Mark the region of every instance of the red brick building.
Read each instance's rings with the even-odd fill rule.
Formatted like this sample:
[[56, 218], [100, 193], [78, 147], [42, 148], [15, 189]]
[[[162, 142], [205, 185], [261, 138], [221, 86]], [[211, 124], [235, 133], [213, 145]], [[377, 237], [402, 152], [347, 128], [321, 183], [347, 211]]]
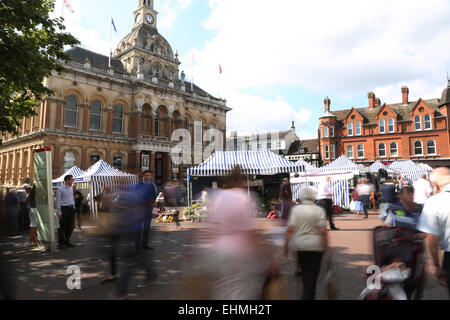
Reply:
[[325, 98], [325, 113], [320, 119], [319, 137], [320, 141], [320, 150], [324, 165], [344, 154], [355, 162], [367, 165], [377, 161], [387, 162], [410, 159], [418, 162], [427, 163], [432, 166], [450, 166], [450, 129], [449, 122], [450, 100], [450, 79], [440, 98], [427, 100], [409, 101], [409, 90], [406, 86], [401, 88], [402, 102], [393, 104], [381, 104], [372, 91], [368, 93], [368, 107], [334, 111], [331, 110], [331, 102], [329, 98]]

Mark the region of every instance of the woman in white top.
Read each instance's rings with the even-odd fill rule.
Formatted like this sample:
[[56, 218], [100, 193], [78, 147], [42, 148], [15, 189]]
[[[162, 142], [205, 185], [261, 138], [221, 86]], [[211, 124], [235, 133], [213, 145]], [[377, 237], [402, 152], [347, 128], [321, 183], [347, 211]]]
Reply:
[[289, 253], [289, 248], [297, 252], [299, 263], [303, 273], [303, 288], [304, 286], [303, 300], [314, 300], [317, 281], [319, 276], [322, 257], [328, 246], [328, 242], [326, 224], [326, 215], [325, 210], [314, 203], [318, 193], [313, 189], [308, 187], [301, 191], [300, 198], [302, 205], [293, 208], [288, 224], [288, 228], [285, 236], [284, 249], [286, 258]]

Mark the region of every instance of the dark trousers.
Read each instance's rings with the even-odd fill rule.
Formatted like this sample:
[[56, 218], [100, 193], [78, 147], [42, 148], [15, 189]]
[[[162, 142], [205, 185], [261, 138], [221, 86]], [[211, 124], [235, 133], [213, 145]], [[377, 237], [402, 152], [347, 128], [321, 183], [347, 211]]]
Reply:
[[117, 260], [119, 248], [120, 240], [120, 236], [118, 235], [112, 235], [108, 236], [111, 247], [110, 250], [110, 260], [111, 276], [117, 276]]
[[449, 293], [449, 301], [450, 299], [450, 252], [445, 252], [444, 255], [444, 263], [443, 267], [446, 272], [447, 284], [448, 291]]
[[78, 206], [78, 208], [77, 206], [75, 210], [76, 212], [77, 224], [80, 229], [82, 225], [81, 226], [82, 216], [82, 206]]
[[132, 234], [118, 236], [118, 244], [121, 249], [120, 255], [121, 259], [120, 273], [115, 294], [118, 296], [123, 296], [128, 294], [129, 283], [132, 277], [137, 270], [143, 270], [146, 274], [146, 281], [150, 281], [157, 277], [154, 271], [153, 260], [153, 255], [151, 251], [144, 252], [141, 250], [136, 250], [132, 244], [135, 238], [135, 233], [130, 233]]
[[334, 228], [335, 226], [333, 222], [332, 202], [332, 199], [323, 199], [319, 200], [319, 206], [320, 206], [325, 210], [327, 218], [329, 222], [330, 226], [330, 228]]
[[369, 205], [370, 200], [370, 196], [368, 195], [362, 195], [361, 197], [361, 201], [363, 205], [363, 209], [364, 211], [365, 217], [368, 217], [368, 211], [367, 209]]
[[302, 300], [315, 300], [316, 290], [317, 281], [319, 277], [323, 253], [315, 251], [297, 251], [298, 257], [298, 262], [302, 270], [303, 292]]
[[137, 234], [136, 245], [136, 250], [140, 250], [145, 247], [148, 246], [150, 235], [150, 231], [151, 223], [153, 216], [153, 207], [148, 207], [140, 209], [143, 210], [142, 217], [143, 217], [141, 222], [139, 225], [139, 230]]
[[281, 215], [283, 220], [288, 220], [291, 208], [291, 204], [290, 201], [285, 201], [284, 199], [281, 204]]
[[75, 212], [74, 208], [69, 206], [70, 207], [61, 207], [62, 217], [60, 222], [59, 235], [59, 244], [61, 245], [70, 242], [70, 238], [72, 235], [74, 228], [75, 216]]
[[25, 202], [20, 202], [19, 205], [19, 227], [21, 231], [24, 231], [29, 229], [29, 223], [30, 225], [29, 219], [28, 210], [27, 206]]

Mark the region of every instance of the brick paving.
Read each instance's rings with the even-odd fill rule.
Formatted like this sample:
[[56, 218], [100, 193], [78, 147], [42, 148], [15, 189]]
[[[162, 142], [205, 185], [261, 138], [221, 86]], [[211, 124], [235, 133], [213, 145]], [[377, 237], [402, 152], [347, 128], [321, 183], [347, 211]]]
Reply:
[[[47, 252], [31, 252], [26, 245], [26, 235], [18, 236], [0, 244], [7, 250], [9, 260], [13, 263], [17, 277], [17, 298], [42, 300], [53, 299], [84, 300], [104, 300], [114, 288], [114, 284], [99, 285], [100, 281], [108, 276], [109, 266], [107, 255], [108, 242], [103, 238], [92, 234], [93, 228], [88, 226], [81, 231], [75, 230], [73, 242], [77, 244], [76, 248], [51, 253]], [[143, 272], [138, 272], [130, 283], [130, 299], [161, 300], [177, 299], [179, 297], [178, 286], [183, 275], [192, 273], [195, 269], [199, 252], [205, 236], [205, 223], [182, 222], [182, 230], [177, 230], [174, 224], [169, 225], [152, 223], [152, 244], [155, 249], [153, 254], [158, 277], [148, 288], [137, 288], [137, 281], [143, 277]], [[341, 230], [329, 232], [331, 250], [338, 276], [339, 300], [356, 300], [366, 284], [362, 277], [367, 267], [373, 263], [371, 232], [379, 223], [376, 213], [373, 212], [367, 220], [356, 215], [345, 214], [335, 218], [336, 226]], [[255, 219], [255, 224], [267, 242], [264, 246], [267, 265], [280, 249], [281, 234], [278, 234], [278, 240], [272, 233], [277, 222], [260, 219]], [[295, 262], [293, 256], [284, 261], [281, 270], [288, 284], [289, 299], [300, 299], [302, 290], [301, 279], [294, 276]], [[66, 284], [68, 276], [65, 271], [69, 265], [78, 265], [82, 271], [82, 290], [68, 290]], [[447, 299], [447, 291], [438, 285], [429, 274], [423, 299]], [[318, 285], [317, 299], [326, 299], [326, 289], [325, 274], [322, 270]]]

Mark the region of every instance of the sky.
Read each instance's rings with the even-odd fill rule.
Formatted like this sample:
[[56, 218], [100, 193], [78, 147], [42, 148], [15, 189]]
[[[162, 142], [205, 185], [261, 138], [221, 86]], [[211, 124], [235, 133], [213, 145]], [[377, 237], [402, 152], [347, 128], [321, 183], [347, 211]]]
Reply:
[[[174, 51], [178, 51], [186, 77], [214, 96], [226, 99], [228, 107], [233, 109], [227, 116], [227, 132], [236, 131], [240, 134], [259, 133], [290, 129], [293, 120], [300, 139], [317, 138], [318, 120], [324, 113], [324, 97], [331, 99], [331, 111], [368, 106], [367, 92], [373, 91], [383, 104], [402, 102], [401, 87], [405, 85], [410, 88], [410, 100], [440, 98], [443, 89], [447, 86], [446, 73], [450, 67], [450, 0], [314, 0], [153, 0], [158, 14], [158, 30], [170, 43]], [[110, 48], [111, 16], [119, 32], [112, 34], [112, 49], [131, 31], [133, 24], [133, 12], [138, 8], [138, 0], [68, 0], [75, 12], [62, 9], [63, 0], [56, 0], [55, 15], [64, 17], [67, 30], [79, 39], [83, 47], [108, 56]], [[224, 71], [219, 75], [219, 63]]]

